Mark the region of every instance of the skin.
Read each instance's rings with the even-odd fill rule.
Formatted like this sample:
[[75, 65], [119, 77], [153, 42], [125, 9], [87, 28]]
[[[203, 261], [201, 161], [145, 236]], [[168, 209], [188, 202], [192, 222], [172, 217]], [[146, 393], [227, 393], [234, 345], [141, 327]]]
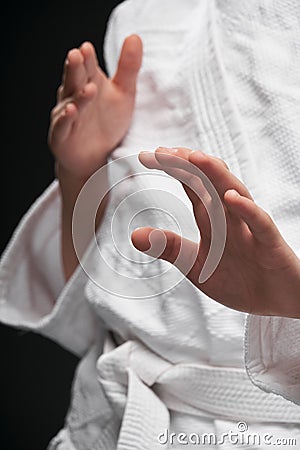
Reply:
[[[173, 263], [182, 271], [186, 265], [184, 258], [193, 258], [194, 263], [187, 276], [194, 285], [210, 297], [230, 308], [253, 314], [300, 318], [300, 261], [296, 255], [283, 238], [270, 216], [254, 202], [248, 190], [229, 170], [225, 163], [221, 160], [198, 151], [194, 151], [184, 148], [173, 149], [159, 148], [154, 153], [144, 152], [140, 153], [139, 159], [146, 167], [162, 170], [176, 178], [181, 178], [182, 184], [192, 204], [195, 218], [201, 237], [200, 244], [192, 242], [168, 230], [157, 230], [147, 227], [135, 230], [132, 235], [132, 242], [137, 249], [151, 254], [151, 248], [163, 248], [158, 241], [165, 241], [164, 251], [159, 255], [151, 255]], [[210, 224], [206, 210], [201, 200], [187, 184], [196, 183], [203, 189], [201, 181], [187, 171], [187, 163], [198, 168], [211, 180], [222, 202], [226, 217], [227, 227], [227, 236], [223, 255], [214, 273], [203, 284], [198, 282], [200, 273], [207, 256], [210, 243]], [[184, 257], [176, 261], [181, 247]]]
[[[133, 245], [141, 251], [149, 252], [149, 235], [152, 243], [163, 238], [167, 243], [162, 255], [154, 255], [174, 264], [184, 272], [185, 260], [175, 261], [182, 245], [184, 258], [193, 258], [195, 262], [187, 276], [195, 285], [213, 299], [233, 309], [254, 314], [300, 317], [300, 306], [298, 296], [300, 289], [300, 274], [299, 259], [281, 236], [276, 226], [268, 214], [256, 205], [247, 189], [228, 169], [225, 163], [219, 159], [183, 148], [175, 149], [160, 148], [154, 153], [140, 153], [140, 161], [147, 167], [163, 170], [176, 178], [182, 177], [185, 172], [182, 162], [187, 162], [201, 169], [214, 185], [223, 204], [227, 223], [227, 240], [222, 258], [216, 270], [206, 282], [199, 284], [198, 279], [210, 247], [210, 223], [204, 206], [192, 190], [183, 182], [183, 186], [192, 203], [195, 217], [201, 236], [200, 244], [191, 242], [167, 230], [153, 232], [153, 228], [143, 228], [135, 231], [132, 236]], [[137, 76], [142, 62], [142, 41], [137, 35], [131, 35], [124, 41], [115, 75], [110, 80], [99, 67], [94, 47], [88, 42], [68, 53], [64, 67], [62, 83], [58, 90], [56, 106], [52, 109], [48, 140], [56, 161], [56, 171], [60, 186], [62, 202], [62, 257], [65, 276], [68, 280], [78, 265], [78, 260], [73, 246], [72, 233], [72, 215], [77, 196], [87, 180], [98, 169], [105, 166], [109, 155], [126, 134], [130, 124], [134, 107]], [[95, 227], [99, 226], [107, 203], [105, 198], [98, 209]], [[104, 172], [103, 183], [105, 191], [108, 181]], [[91, 238], [87, 233], [85, 237], [87, 246]], [[187, 174], [187, 184], [191, 175]]]
[[[64, 65], [62, 83], [57, 92], [57, 105], [52, 109], [48, 138], [49, 146], [55, 157], [56, 163], [56, 172], [61, 190], [62, 204], [62, 256], [65, 278], [69, 279], [78, 264], [77, 256], [74, 250], [72, 238], [72, 214], [77, 197], [84, 184], [95, 171], [106, 165], [108, 157], [125, 135], [130, 125], [134, 107], [136, 90], [136, 81], [142, 60], [142, 42], [138, 35], [131, 35], [124, 40], [115, 75], [111, 79], [106, 76], [99, 66], [93, 45], [88, 42], [83, 43], [80, 48], [76, 48], [69, 51]], [[100, 205], [96, 219], [96, 228], [100, 224], [107, 202], [107, 197]], [[104, 173], [103, 178], [104, 190], [108, 180]], [[86, 246], [92, 236], [86, 235]]]

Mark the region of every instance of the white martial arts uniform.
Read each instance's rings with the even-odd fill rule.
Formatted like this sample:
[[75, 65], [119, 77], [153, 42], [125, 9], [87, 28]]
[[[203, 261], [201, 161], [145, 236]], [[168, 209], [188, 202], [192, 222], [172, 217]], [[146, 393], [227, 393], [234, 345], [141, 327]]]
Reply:
[[[64, 429], [51, 442], [49, 449], [72, 450], [153, 450], [163, 448], [194, 448], [198, 446], [178, 444], [178, 433], [214, 433], [218, 437], [229, 431], [243, 433], [241, 421], [248, 425], [248, 433], [274, 436], [248, 448], [270, 448], [275, 439], [296, 439], [300, 446], [300, 347], [300, 320], [247, 316], [222, 306], [200, 292], [174, 268], [164, 261], [151, 262], [129, 244], [128, 231], [143, 224], [179, 230], [187, 237], [195, 237], [195, 226], [189, 203], [179, 183], [166, 176], [146, 170], [132, 154], [160, 146], [184, 146], [205, 151], [223, 158], [233, 173], [245, 183], [257, 202], [271, 213], [282, 234], [295, 251], [299, 250], [300, 199], [299, 178], [300, 160], [297, 145], [300, 141], [300, 35], [299, 30], [300, 6], [297, 0], [266, 1], [226, 0], [127, 0], [116, 8], [109, 21], [105, 43], [105, 53], [109, 74], [114, 73], [123, 39], [129, 34], [138, 33], [144, 41], [144, 59], [138, 82], [136, 107], [131, 128], [121, 145], [112, 156], [116, 170], [110, 170], [111, 182], [122, 180], [113, 187], [108, 208], [98, 234], [102, 259], [92, 244], [85, 260], [85, 271], [79, 266], [65, 287], [60, 256], [60, 198], [56, 180], [36, 202], [21, 222], [2, 258], [0, 278], [1, 284], [0, 320], [4, 323], [42, 333], [82, 358], [75, 375], [71, 403]], [[197, 448], [245, 448], [229, 442]], [[177, 433], [174, 443], [162, 444], [167, 431]], [[284, 448], [297, 448], [293, 442]]]

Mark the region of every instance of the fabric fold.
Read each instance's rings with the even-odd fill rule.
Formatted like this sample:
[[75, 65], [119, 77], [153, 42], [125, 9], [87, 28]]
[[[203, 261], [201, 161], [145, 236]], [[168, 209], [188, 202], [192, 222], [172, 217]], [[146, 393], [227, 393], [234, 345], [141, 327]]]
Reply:
[[79, 266], [68, 282], [64, 281], [60, 247], [60, 220], [61, 202], [59, 192], [58, 183], [56, 179], [48, 188], [35, 202], [21, 221], [1, 259], [0, 266], [0, 321], [4, 324], [39, 333], [54, 340], [68, 350], [80, 357], [91, 344], [95, 335], [96, 320], [90, 306], [86, 301], [84, 292], [87, 280], [87, 276]]
[[253, 383], [265, 391], [279, 395], [295, 403], [300, 404], [300, 320], [280, 317], [272, 317], [248, 316], [247, 321], [245, 335], [245, 363], [248, 375]]
[[123, 418], [118, 444], [118, 450], [141, 449], [146, 450], [155, 449], [159, 434], [169, 427], [169, 410], [205, 418], [209, 417], [220, 420], [234, 421], [237, 416], [249, 423], [261, 422], [266, 423], [283, 423], [298, 424], [300, 420], [300, 412], [297, 406], [266, 392], [253, 385], [243, 369], [215, 367], [201, 364], [172, 364], [151, 351], [139, 342], [133, 341], [128, 341], [111, 352], [100, 357], [97, 364], [97, 368], [99, 379], [108, 399], [118, 416]]

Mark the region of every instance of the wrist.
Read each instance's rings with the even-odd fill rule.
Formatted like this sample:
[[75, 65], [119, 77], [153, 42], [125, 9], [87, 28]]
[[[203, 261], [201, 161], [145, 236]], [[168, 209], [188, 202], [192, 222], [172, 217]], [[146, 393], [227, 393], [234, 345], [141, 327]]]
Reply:
[[83, 186], [90, 177], [98, 170], [105, 166], [108, 162], [108, 158], [104, 157], [103, 159], [97, 166], [94, 170], [90, 170], [85, 172], [77, 171], [79, 172], [73, 171], [68, 169], [57, 160], [55, 162], [55, 173], [56, 177], [61, 184], [68, 184], [72, 186]]
[[[67, 217], [72, 215], [77, 198], [80, 192], [86, 183], [93, 174], [94, 172], [89, 176], [83, 176], [75, 174], [67, 169], [63, 166], [57, 161], [55, 165], [55, 172], [59, 183], [62, 201], [62, 211], [64, 216]], [[108, 185], [107, 172], [106, 170], [101, 176], [101, 180], [103, 189]], [[105, 160], [99, 168], [106, 166], [107, 160]]]
[[287, 317], [296, 318], [300, 319], [300, 259], [295, 255], [294, 261], [291, 270], [292, 274], [291, 278], [288, 282], [289, 299], [288, 304], [288, 310], [286, 315]]
[[88, 179], [89, 178], [85, 176], [81, 176], [77, 175], [63, 167], [59, 162], [55, 162], [55, 173], [60, 185], [62, 188], [67, 187], [71, 188], [72, 187], [82, 187]]
[[273, 292], [273, 296], [272, 300], [275, 307], [272, 315], [291, 318], [296, 318], [300, 319], [300, 260], [294, 253], [294, 257], [291, 259], [289, 267], [284, 271], [286, 272], [281, 278], [280, 273], [278, 276], [279, 284]]

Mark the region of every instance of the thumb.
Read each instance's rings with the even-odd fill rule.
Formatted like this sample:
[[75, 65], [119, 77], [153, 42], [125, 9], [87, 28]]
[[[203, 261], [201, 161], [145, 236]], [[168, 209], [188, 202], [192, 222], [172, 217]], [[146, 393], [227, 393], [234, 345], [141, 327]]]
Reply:
[[134, 231], [131, 236], [133, 244], [136, 248], [150, 256], [168, 261], [174, 265], [185, 275], [189, 274], [189, 273], [194, 266], [197, 258], [199, 248], [197, 243], [194, 242], [182, 237], [171, 231], [158, 229], [157, 228], [143, 227], [145, 228], [140, 228]]
[[117, 70], [112, 80], [116, 84], [123, 90], [133, 94], [135, 93], [137, 75], [141, 66], [142, 60], [142, 55], [143, 51], [141, 38], [137, 35], [129, 35], [124, 41], [121, 52], [118, 64]]

